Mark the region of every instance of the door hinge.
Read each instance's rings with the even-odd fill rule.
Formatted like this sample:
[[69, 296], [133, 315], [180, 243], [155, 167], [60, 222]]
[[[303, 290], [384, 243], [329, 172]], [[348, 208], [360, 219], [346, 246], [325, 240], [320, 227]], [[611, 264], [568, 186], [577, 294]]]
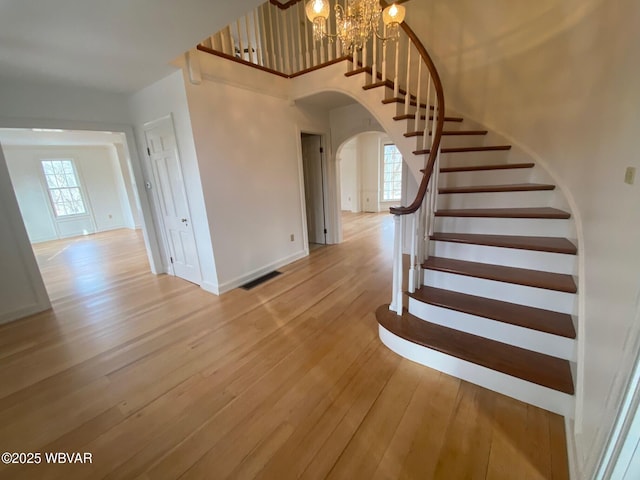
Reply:
[[170, 261], [173, 265], [174, 261], [172, 257], [171, 258], [170, 256]]
[[320, 147], [319, 151], [321, 152], [319, 153], [324, 153], [324, 151], [323, 147]]
[[150, 148], [148, 146], [147, 149], [148, 156], [151, 156]]
[[324, 230], [324, 234], [326, 235], [328, 233], [326, 227]]

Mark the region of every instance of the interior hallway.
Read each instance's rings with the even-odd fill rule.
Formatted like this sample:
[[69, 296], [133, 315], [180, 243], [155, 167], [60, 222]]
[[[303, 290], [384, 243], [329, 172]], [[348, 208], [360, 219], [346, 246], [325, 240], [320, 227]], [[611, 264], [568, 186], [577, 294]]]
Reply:
[[389, 297], [393, 219], [388, 215], [350, 214], [343, 216], [345, 243], [314, 250], [310, 256], [282, 269], [283, 274], [251, 291], [237, 289], [218, 298], [177, 277], [151, 275], [140, 234], [124, 230], [100, 234], [73, 242], [65, 248], [53, 244], [35, 248], [54, 306], [53, 310], [0, 327], [0, 436], [3, 452], [91, 452], [94, 458], [91, 465], [0, 465], [0, 478], [250, 478], [449, 479], [470, 478], [567, 479], [563, 418], [404, 360], [385, 348], [378, 339], [374, 310]]

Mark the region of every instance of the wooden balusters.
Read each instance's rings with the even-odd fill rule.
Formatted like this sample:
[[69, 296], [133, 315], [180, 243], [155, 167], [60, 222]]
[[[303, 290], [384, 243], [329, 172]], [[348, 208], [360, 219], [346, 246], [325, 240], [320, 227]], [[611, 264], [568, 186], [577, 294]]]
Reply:
[[405, 95], [404, 110], [404, 114], [408, 116], [410, 108], [410, 97], [409, 93], [411, 84], [410, 79], [411, 81], [411, 44], [409, 43], [407, 47], [407, 55], [406, 78], [406, 86], [407, 94]]
[[428, 76], [427, 89], [426, 104], [427, 106], [425, 114], [425, 122], [423, 131], [422, 148], [426, 149], [430, 147], [433, 141], [433, 136], [429, 136], [429, 118], [430, 114], [431, 92], [432, 81], [431, 75]]
[[258, 65], [265, 66], [262, 58], [262, 43], [260, 38], [259, 23], [258, 19], [259, 13], [257, 8], [252, 12], [252, 16], [256, 46], [256, 50], [255, 54], [256, 58], [256, 62]]
[[[387, 43], [386, 41], [382, 41], [381, 65], [382, 77], [382, 81], [384, 81], [388, 78], [387, 71]], [[383, 35], [385, 39], [386, 37], [386, 25], [383, 25]]]
[[[302, 13], [301, 7], [303, 4], [303, 2], [298, 2], [296, 6], [296, 21], [297, 29], [298, 51], [298, 58], [299, 64], [301, 69], [308, 68], [308, 66], [305, 62], [305, 56], [303, 48], [302, 35], [302, 30], [300, 22], [302, 17]], [[304, 18], [305, 30], [306, 32], [306, 25], [308, 22]]]
[[394, 68], [394, 88], [393, 97], [398, 99], [399, 93], [399, 62], [400, 44], [399, 40], [395, 42]]
[[[421, 102], [422, 78], [422, 62], [418, 62], [417, 84], [416, 107], [414, 118], [414, 126], [413, 131], [418, 131], [421, 114], [421, 110], [420, 106]], [[407, 93], [407, 97], [410, 97], [409, 93]]]
[[378, 41], [375, 35], [372, 39], [372, 82], [374, 83], [378, 81], [378, 54], [377, 47]]

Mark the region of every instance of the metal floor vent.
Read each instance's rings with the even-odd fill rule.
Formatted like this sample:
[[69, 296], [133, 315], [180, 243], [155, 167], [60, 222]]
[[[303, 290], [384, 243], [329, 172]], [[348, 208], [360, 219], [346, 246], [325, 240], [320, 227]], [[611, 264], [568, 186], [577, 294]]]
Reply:
[[281, 274], [281, 272], [277, 271], [273, 271], [251, 281], [239, 287], [245, 290], [250, 290], [263, 283]]

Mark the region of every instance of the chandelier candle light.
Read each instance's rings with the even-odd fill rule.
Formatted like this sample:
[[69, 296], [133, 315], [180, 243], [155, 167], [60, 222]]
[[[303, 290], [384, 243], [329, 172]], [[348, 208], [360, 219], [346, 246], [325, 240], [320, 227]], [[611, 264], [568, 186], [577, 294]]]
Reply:
[[[330, 11], [329, 0], [308, 0], [305, 9], [307, 17], [313, 24], [313, 33], [316, 40], [339, 38], [344, 49], [351, 52], [355, 49], [361, 50], [363, 46], [372, 34], [382, 41], [396, 41], [399, 37], [399, 26], [405, 18], [405, 7], [393, 3], [382, 11], [379, 0], [347, 0], [346, 12], [341, 4], [335, 4], [335, 16], [337, 28], [337, 35], [332, 35], [327, 33], [327, 21]], [[378, 26], [381, 16], [386, 29], [386, 36], [378, 33]]]

